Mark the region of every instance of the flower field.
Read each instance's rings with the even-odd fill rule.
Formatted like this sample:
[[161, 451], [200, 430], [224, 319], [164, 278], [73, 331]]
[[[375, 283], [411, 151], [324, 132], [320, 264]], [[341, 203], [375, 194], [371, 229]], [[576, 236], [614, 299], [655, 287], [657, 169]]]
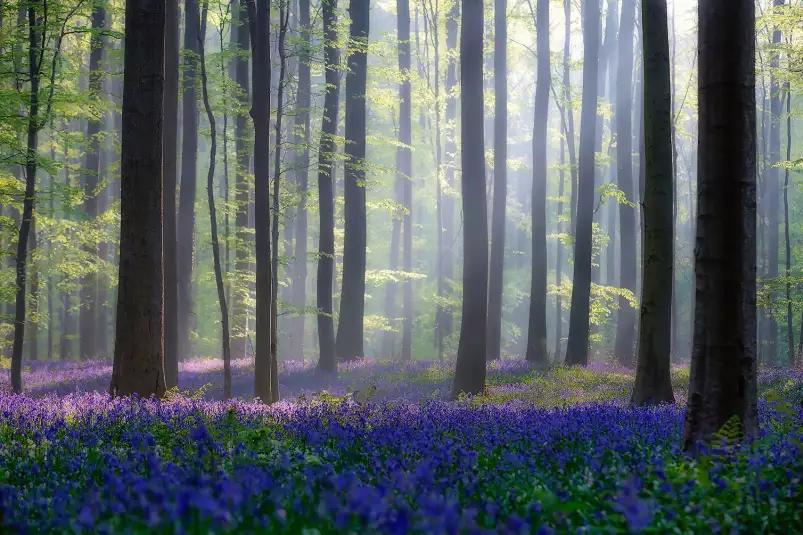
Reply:
[[[285, 363], [280, 373], [283, 402], [270, 407], [244, 400], [221, 402], [216, 388], [200, 389], [205, 383], [220, 384], [220, 361], [210, 360], [183, 364], [180, 378], [185, 394], [173, 394], [164, 402], [109, 399], [106, 393], [109, 363], [33, 363], [24, 376], [29, 394], [20, 397], [0, 392], [0, 516], [2, 533], [133, 533], [137, 534], [282, 533], [292, 534], [623, 533], [803, 533], [803, 372], [763, 371], [760, 380], [761, 437], [750, 446], [713, 448], [694, 461], [680, 452], [687, 370], [673, 369], [678, 405], [636, 409], [626, 406], [633, 378], [630, 370], [608, 366], [538, 371], [521, 362], [501, 361], [490, 364], [486, 397], [447, 403], [452, 367], [433, 363], [393, 364], [363, 362], [342, 366], [339, 378], [318, 374], [310, 363]], [[250, 362], [234, 363], [234, 394], [249, 397], [252, 379]]]

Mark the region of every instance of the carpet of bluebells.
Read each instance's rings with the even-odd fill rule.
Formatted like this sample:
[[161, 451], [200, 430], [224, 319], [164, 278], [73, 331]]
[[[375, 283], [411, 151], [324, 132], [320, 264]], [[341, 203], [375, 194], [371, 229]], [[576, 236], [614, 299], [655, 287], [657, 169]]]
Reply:
[[252, 363], [237, 360], [232, 369], [236, 401], [221, 402], [219, 389], [204, 385], [221, 383], [221, 362], [215, 359], [183, 363], [180, 375], [182, 392], [171, 392], [165, 401], [110, 399], [105, 392], [111, 369], [109, 362], [31, 363], [23, 375], [28, 394], [19, 397], [0, 390], [0, 533], [218, 534], [222, 533], [361, 534], [744, 533], [803, 534], [803, 371], [767, 370], [760, 373], [760, 436], [750, 445], [719, 444], [693, 460], [680, 451], [688, 370], [678, 367], [671, 371], [678, 404], [651, 408], [628, 407], [633, 371], [609, 365], [538, 370], [522, 362], [502, 361], [489, 364], [488, 393], [478, 398], [447, 402], [453, 367], [436, 363], [391, 364], [365, 361], [342, 366], [337, 377], [317, 373], [311, 363], [287, 362], [280, 367], [283, 402], [268, 407], [252, 401]]

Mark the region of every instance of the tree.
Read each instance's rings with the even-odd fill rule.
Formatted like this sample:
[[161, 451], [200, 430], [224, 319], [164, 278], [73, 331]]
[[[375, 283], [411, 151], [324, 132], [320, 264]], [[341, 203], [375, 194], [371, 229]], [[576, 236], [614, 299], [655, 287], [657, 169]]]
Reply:
[[366, 147], [366, 111], [367, 49], [369, 30], [369, 0], [350, 0], [349, 11], [351, 20], [350, 31], [350, 54], [348, 60], [349, 70], [346, 79], [345, 151], [346, 155], [344, 184], [345, 216], [342, 289], [336, 343], [337, 357], [342, 360], [363, 359], [363, 326], [365, 306], [366, 237], [366, 202], [364, 182], [365, 178], [364, 162]]
[[585, 11], [583, 25], [584, 45], [583, 86], [579, 159], [575, 251], [573, 284], [569, 331], [567, 346], [566, 363], [572, 365], [587, 365], [588, 359], [590, 290], [591, 286], [592, 230], [594, 193], [594, 146], [595, 142], [598, 65], [600, 22], [600, 8], [598, 0], [584, 0]]
[[117, 314], [113, 372], [109, 390], [112, 395], [162, 396], [165, 391], [163, 360], [164, 343], [163, 288], [163, 246], [162, 185], [163, 173], [162, 149], [165, 53], [165, 0], [126, 0], [121, 165], [121, 219]]
[[322, 0], [322, 10], [324, 41], [324, 60], [325, 76], [324, 109], [319, 146], [318, 173], [319, 207], [320, 216], [319, 229], [319, 250], [317, 272], [317, 318], [320, 354], [318, 367], [322, 370], [332, 372], [336, 370], [335, 340], [332, 287], [334, 276], [334, 193], [333, 189], [334, 171], [335, 136], [337, 131], [338, 111], [340, 85], [338, 67], [340, 60], [337, 42], [337, 0]]
[[[789, 367], [795, 367], [794, 333], [793, 326], [793, 305], [791, 295], [791, 254], [790, 231], [789, 205], [788, 194], [790, 173], [790, 169], [786, 165], [785, 172], [783, 198], [784, 207], [785, 251], [786, 270], [785, 275], [786, 279], [787, 325], [787, 363]], [[789, 81], [786, 85], [786, 124], [787, 136], [786, 159], [787, 162], [791, 161], [791, 155], [792, 143], [791, 104], [792, 96]]]
[[272, 357], [275, 353], [275, 340], [272, 335], [272, 283], [270, 197], [270, 94], [271, 68], [269, 31], [270, 25], [270, 0], [246, 0], [247, 4], [252, 52], [252, 76], [253, 82], [251, 115], [254, 125], [254, 193], [256, 264], [256, 316], [255, 381], [254, 394], [265, 403], [278, 401], [278, 377], [276, 371], [277, 366]]
[[310, 156], [309, 152], [310, 134], [311, 83], [310, 75], [311, 51], [310, 0], [299, 0], [300, 35], [302, 42], [298, 70], [297, 109], [295, 121], [296, 125], [296, 145], [302, 146], [301, 150], [296, 149], [296, 183], [299, 195], [299, 205], [295, 220], [295, 240], [293, 274], [291, 292], [291, 303], [300, 310], [293, 319], [289, 335], [290, 345], [288, 353], [297, 357], [304, 357], [305, 314], [303, 309], [306, 305], [307, 265], [307, 232], [308, 228], [307, 211], [307, 199]]
[[538, 0], [536, 21], [538, 68], [534, 112], [533, 143], [533, 178], [531, 211], [532, 223], [532, 259], [531, 300], [530, 304], [526, 358], [530, 362], [545, 363], [548, 359], [547, 348], [546, 305], [547, 279], [546, 206], [547, 172], [547, 131], [549, 100], [549, 93], [551, 85], [550, 47], [549, 40], [549, 0]]
[[[85, 158], [85, 167], [88, 172], [84, 179], [86, 196], [85, 201], [86, 216], [90, 221], [98, 217], [98, 195], [96, 191], [100, 174], [100, 137], [104, 114], [98, 109], [87, 122], [86, 134], [89, 145]], [[82, 359], [97, 357], [97, 336], [98, 314], [97, 291], [98, 282], [96, 274], [91, 271], [83, 278], [80, 295], [82, 306], [80, 320], [80, 354]], [[89, 68], [89, 88], [90, 98], [97, 102], [101, 97], [102, 83], [102, 64], [104, 52], [103, 32], [105, 25], [106, 10], [104, 5], [100, 2], [93, 6], [91, 25]], [[93, 247], [87, 247], [87, 253], [97, 256], [98, 250]]]
[[176, 193], [178, 173], [178, 130], [180, 34], [180, 14], [178, 1], [166, 1], [165, 71], [163, 140], [164, 178], [163, 192], [164, 242], [163, 254], [164, 270], [164, 363], [166, 388], [170, 389], [178, 385], [178, 307], [177, 248]]
[[[398, 34], [399, 45], [398, 58], [399, 68], [402, 78], [399, 90], [399, 146], [396, 153], [397, 169], [401, 182], [402, 203], [406, 210], [403, 216], [403, 269], [408, 276], [412, 269], [412, 220], [413, 178], [412, 149], [411, 89], [410, 74], [411, 61], [410, 52], [410, 19], [409, 0], [397, 0]], [[407, 276], [403, 283], [403, 315], [401, 361], [412, 361], [412, 282]]]
[[683, 448], [694, 453], [700, 440], [710, 440], [726, 423], [737, 421], [746, 438], [756, 436], [758, 430], [756, 400], [756, 197], [755, 6], [752, 0], [701, 0], [699, 8], [699, 122], [697, 231], [695, 257], [696, 291], [693, 348]]
[[483, 37], [484, 17], [482, 3], [475, 0], [462, 0], [462, 21], [460, 45], [461, 129], [462, 205], [464, 223], [463, 296], [461, 327], [452, 397], [456, 398], [461, 394], [478, 394], [484, 392], [486, 371], [488, 262], [488, 237], [485, 174], [483, 107]]
[[198, 0], [185, 0], [184, 47], [182, 121], [181, 181], [179, 193], [177, 232], [181, 238], [177, 245], [178, 317], [178, 351], [181, 358], [189, 357], [191, 352], [190, 337], [190, 318], [192, 311], [192, 281], [195, 222], [195, 205], [197, 194], [197, 163], [199, 116], [197, 89], [197, 77], [199, 49], [200, 29], [200, 14]]
[[[494, 0], [494, 90], [495, 98], [494, 121], [494, 151], [493, 174], [494, 180], [488, 298], [488, 322], [487, 359], [497, 359], [501, 357], [501, 334], [505, 241], [505, 228], [507, 204], [507, 44], [507, 0]], [[536, 263], [536, 250], [533, 254], [534, 264]], [[542, 260], [546, 263], [545, 253]]]
[[[632, 131], [632, 105], [633, 39], [636, 11], [636, 0], [623, 0], [620, 29], [616, 111], [617, 175], [620, 189], [630, 203], [634, 202]], [[635, 293], [637, 268], [635, 207], [625, 202], [619, 202], [621, 256], [620, 257], [620, 286]], [[614, 353], [620, 363], [630, 367], [634, 364], [636, 327], [636, 312], [624, 297], [620, 297]]]
[[674, 232], [673, 204], [672, 125], [673, 121], [671, 98], [667, 2], [663, 0], [645, 0], [642, 6], [643, 20], [645, 124], [645, 189], [643, 194], [644, 220], [644, 253], [642, 296], [639, 336], [639, 351], [632, 402], [637, 405], [673, 403], [674, 399], [670, 375], [672, 287], [667, 281], [673, 280]]

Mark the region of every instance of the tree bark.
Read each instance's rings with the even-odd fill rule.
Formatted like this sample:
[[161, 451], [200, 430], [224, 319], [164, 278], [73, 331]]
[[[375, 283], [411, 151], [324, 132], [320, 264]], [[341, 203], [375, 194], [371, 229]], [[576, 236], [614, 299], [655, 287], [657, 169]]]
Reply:
[[[790, 173], [788, 165], [785, 169], [785, 175], [783, 196], [784, 208], [785, 251], [786, 271], [785, 273], [786, 281], [785, 285], [787, 306], [787, 365], [794, 368], [795, 362], [793, 318], [793, 314], [791, 294], [791, 256], [790, 227], [788, 193]], [[789, 82], [786, 83], [786, 119], [787, 133], [786, 162], [791, 161], [792, 136], [791, 111], [791, 104], [792, 96]]]
[[[399, 140], [401, 145], [396, 150], [397, 171], [401, 179], [402, 203], [406, 210], [402, 220], [403, 234], [403, 269], [407, 275], [412, 271], [412, 247], [413, 187], [412, 143], [411, 92], [410, 71], [411, 65], [410, 48], [410, 19], [409, 0], [397, 0], [398, 36], [399, 41], [398, 60], [402, 80], [399, 90]], [[403, 312], [401, 360], [405, 362], [412, 360], [412, 282], [408, 277], [403, 282]]]
[[109, 394], [123, 396], [135, 394], [142, 397], [161, 396], [165, 393], [165, 378], [163, 364], [164, 347], [163, 282], [163, 228], [162, 205], [163, 171], [162, 150], [165, 54], [165, 0], [126, 0], [125, 20], [124, 81], [122, 115], [120, 257], [114, 362]]
[[[531, 299], [529, 312], [528, 339], [526, 354], [526, 360], [542, 364], [548, 362], [546, 313], [547, 273], [546, 202], [547, 180], [547, 130], [551, 76], [549, 33], [549, 0], [539, 0], [537, 5], [536, 24], [538, 67], [534, 111], [533, 144], [533, 177], [531, 215], [532, 219], [532, 258]], [[561, 190], [563, 185], [561, 173]]]
[[572, 182], [570, 204], [571, 234], [575, 234], [576, 229], [577, 197], [578, 184], [577, 175], [577, 161], [575, 149], [575, 134], [571, 87], [571, 69], [570, 65], [571, 55], [571, 0], [564, 0], [564, 12], [565, 26], [563, 60], [563, 77], [562, 81], [565, 104], [563, 105], [566, 114], [567, 146], [571, 171], [571, 178]]
[[[495, 102], [494, 115], [493, 198], [488, 295], [487, 326], [488, 331], [487, 348], [487, 360], [501, 358], [501, 335], [504, 276], [505, 231], [507, 200], [507, 27], [507, 0], [494, 0], [494, 34], [493, 75]], [[544, 272], [546, 261], [546, 246], [542, 252], [536, 245], [536, 217], [545, 217], [543, 210], [540, 216], [533, 216], [533, 265], [535, 270], [539, 262], [543, 262]], [[532, 208], [534, 213], [538, 207], [534, 204]], [[535, 175], [534, 177], [534, 198], [535, 196]], [[537, 253], [544, 252], [540, 258]], [[533, 142], [535, 151], [535, 135]]]
[[164, 357], [165, 379], [166, 388], [170, 389], [178, 386], [178, 306], [177, 251], [178, 243], [176, 221], [177, 210], [176, 195], [178, 172], [178, 131], [180, 49], [180, 13], [177, 0], [170, 0], [166, 2], [165, 67], [163, 152], [164, 164], [164, 191], [163, 195], [164, 239], [164, 340], [165, 350]]
[[594, 192], [595, 158], [594, 147], [595, 141], [598, 67], [600, 12], [598, 0], [585, 0], [584, 34], [583, 99], [582, 105], [577, 206], [577, 221], [574, 266], [572, 301], [566, 359], [568, 365], [586, 365], [588, 361], [590, 292], [591, 287], [592, 231]]
[[351, 20], [350, 33], [350, 46], [355, 48], [348, 58], [349, 69], [346, 80], [345, 150], [346, 154], [344, 186], [345, 213], [343, 268], [343, 277], [336, 345], [337, 357], [343, 361], [364, 358], [363, 339], [363, 327], [365, 303], [366, 239], [366, 200], [364, 182], [365, 178], [364, 163], [366, 148], [366, 111], [367, 47], [369, 32], [369, 0], [350, 0], [349, 11]]
[[696, 292], [694, 343], [684, 435], [684, 449], [695, 453], [699, 440], [709, 441], [728, 422], [736, 418], [742, 427], [745, 438], [755, 437], [758, 433], [756, 399], [756, 210], [755, 5], [752, 0], [707, 0], [701, 3], [699, 13], [699, 151], [697, 240], [695, 254]]
[[462, 196], [464, 249], [463, 262], [463, 298], [461, 327], [452, 397], [457, 398], [461, 394], [478, 394], [484, 391], [486, 374], [488, 259], [488, 238], [485, 172], [483, 108], [483, 4], [474, 0], [462, 0], [462, 21], [460, 49], [461, 129]]
[[317, 319], [320, 355], [318, 366], [323, 371], [332, 372], [336, 371], [335, 338], [333, 310], [334, 251], [334, 205], [335, 137], [337, 130], [340, 84], [340, 74], [337, 69], [340, 62], [340, 56], [337, 44], [337, 0], [322, 0], [322, 8], [324, 43], [324, 60], [325, 76], [324, 107], [319, 146], [318, 170], [319, 210], [319, 250], [317, 272]]
[[178, 358], [189, 358], [192, 350], [190, 341], [191, 317], [193, 309], [193, 287], [192, 283], [194, 260], [193, 256], [195, 232], [195, 205], [197, 193], [197, 162], [199, 117], [197, 87], [197, 60], [199, 53], [199, 40], [205, 37], [200, 35], [200, 17], [198, 0], [185, 0], [184, 21], [184, 60], [182, 82], [183, 86], [181, 182], [179, 192], [179, 202], [177, 226], [177, 236], [181, 237], [177, 245], [178, 345]]
[[644, 245], [643, 288], [639, 335], [639, 349], [632, 403], [636, 405], [650, 405], [675, 402], [670, 376], [672, 285], [666, 283], [674, 278], [674, 245], [672, 135], [673, 131], [672, 96], [670, 81], [667, 4], [666, 0], [645, 0], [642, 6], [644, 35], [643, 44], [644, 50], [645, 146], [646, 180], [643, 198], [644, 214]]

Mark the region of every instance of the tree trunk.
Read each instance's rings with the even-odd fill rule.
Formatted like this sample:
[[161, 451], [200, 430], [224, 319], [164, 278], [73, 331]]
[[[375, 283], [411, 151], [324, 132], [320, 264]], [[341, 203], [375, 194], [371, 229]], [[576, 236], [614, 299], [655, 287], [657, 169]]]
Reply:
[[340, 62], [340, 56], [337, 41], [337, 0], [323, 0], [322, 10], [324, 41], [324, 60], [325, 74], [324, 107], [319, 145], [318, 172], [319, 205], [320, 219], [316, 299], [318, 311], [317, 319], [320, 354], [318, 366], [323, 371], [332, 372], [336, 371], [335, 337], [333, 311], [333, 289], [335, 252], [334, 245], [334, 205], [335, 137], [337, 130], [340, 84], [340, 74], [337, 69]]
[[[235, 196], [236, 209], [235, 218], [235, 236], [236, 240], [235, 261], [235, 270], [237, 282], [233, 295], [232, 312], [232, 337], [231, 350], [233, 358], [247, 358], [248, 354], [248, 301], [250, 290], [247, 281], [251, 272], [249, 251], [253, 236], [249, 231], [249, 208], [250, 186], [248, 178], [251, 157], [247, 141], [250, 134], [247, 115], [239, 113], [235, 120], [235, 149], [236, 153]], [[239, 5], [233, 10], [238, 24], [237, 31], [237, 48], [240, 53], [234, 59], [235, 78], [241, 95], [239, 104], [244, 110], [250, 98], [249, 60], [241, 54], [250, 52], [251, 43], [247, 17], [245, 13], [247, 0], [240, 0]]]
[[[505, 230], [507, 199], [507, 31], [506, 0], [494, 0], [494, 34], [493, 77], [495, 100], [494, 116], [493, 197], [488, 295], [487, 326], [488, 331], [487, 348], [487, 360], [499, 359], [501, 355], [502, 305], [503, 298], [504, 278]], [[533, 271], [541, 261], [545, 272], [546, 258], [546, 246], [542, 252], [536, 244], [540, 227], [536, 222], [536, 218], [546, 218], [542, 210], [539, 216], [533, 216]], [[534, 187], [533, 196], [535, 201], [536, 182], [534, 177]], [[535, 301], [531, 307], [531, 322], [533, 321], [532, 306], [536, 306]], [[533, 215], [538, 208], [534, 201]], [[533, 282], [533, 286], [540, 283], [540, 278]], [[535, 139], [534, 135], [533, 142], [535, 152]]]
[[[66, 288], [61, 291], [62, 312], [61, 312], [59, 350], [59, 358], [62, 360], [68, 360], [72, 358], [72, 340], [74, 333], [74, 319], [70, 310], [71, 304], [71, 292]], [[65, 187], [70, 189], [71, 183], [70, 169], [66, 164], [64, 168], [65, 176]], [[68, 148], [65, 144], [63, 148], [63, 158], [65, 164], [69, 163], [68, 152]], [[65, 204], [64, 207], [64, 218], [69, 221], [71, 208]], [[66, 275], [62, 273], [61, 281], [63, 286], [68, 279]]]
[[597, 87], [599, 40], [599, 26], [600, 12], [598, 0], [585, 0], [584, 32], [583, 100], [582, 105], [577, 206], [577, 221], [574, 266], [573, 286], [566, 363], [572, 365], [586, 365], [588, 361], [590, 291], [591, 287], [592, 231], [594, 193], [595, 155], [594, 150], [596, 121]]
[[163, 132], [164, 182], [163, 202], [164, 226], [164, 341], [165, 348], [164, 357], [165, 380], [166, 388], [170, 389], [178, 386], [178, 293], [177, 270], [177, 251], [178, 243], [176, 222], [176, 194], [178, 171], [178, 117], [179, 103], [180, 13], [177, 1], [167, 1], [166, 6], [164, 115]]
[[213, 260], [216, 285], [221, 316], [221, 332], [222, 354], [224, 366], [223, 400], [229, 400], [232, 394], [231, 377], [231, 362], [228, 312], [222, 268], [220, 246], [218, 234], [214, 189], [215, 161], [217, 149], [216, 122], [209, 100], [205, 54], [205, 49], [203, 37], [206, 29], [208, 12], [208, 3], [204, 3], [202, 10], [202, 19], [199, 40], [200, 70], [202, 97], [210, 128], [210, 137], [211, 141], [207, 182], [208, 205], [210, 214]]
[[[98, 276], [93, 269], [82, 278], [80, 294], [81, 305], [80, 326], [80, 359], [97, 358], [97, 326], [99, 322], [97, 300]], [[88, 172], [84, 177], [85, 195], [85, 212], [89, 221], [94, 221], [98, 215], [97, 189], [101, 170], [99, 165], [100, 147], [100, 132], [103, 125], [103, 115], [96, 111], [96, 115], [88, 118], [86, 134], [89, 145], [85, 159], [85, 167]], [[91, 23], [93, 32], [90, 39], [89, 76], [89, 98], [97, 102], [101, 98], [102, 84], [102, 64], [104, 52], [103, 36], [99, 33], [105, 26], [105, 9], [102, 4], [95, 6], [92, 12]], [[89, 246], [84, 250], [88, 255], [97, 256], [97, 248]]]
[[452, 397], [457, 398], [461, 394], [478, 394], [484, 391], [486, 374], [488, 259], [488, 241], [484, 143], [483, 106], [483, 4], [474, 0], [463, 0], [460, 51], [461, 125], [462, 199], [464, 248], [462, 320]]
[[194, 250], [195, 212], [197, 177], [198, 131], [199, 126], [197, 86], [197, 59], [199, 52], [199, 40], [205, 37], [200, 35], [200, 17], [198, 0], [185, 0], [184, 47], [185, 51], [182, 81], [183, 87], [181, 173], [177, 227], [177, 236], [181, 237], [177, 245], [178, 351], [179, 358], [187, 358], [191, 356], [190, 334], [193, 305], [192, 281], [194, 261], [193, 254]]
[[346, 155], [344, 184], [345, 216], [343, 266], [343, 277], [336, 347], [338, 359], [351, 360], [363, 358], [363, 334], [366, 258], [366, 200], [364, 182], [365, 178], [364, 163], [366, 148], [366, 113], [367, 47], [369, 32], [369, 0], [351, 0], [349, 11], [351, 20], [350, 41], [354, 51], [349, 55], [346, 85], [345, 149]]
[[[547, 180], [547, 132], [549, 101], [549, 94], [551, 83], [550, 48], [549, 39], [549, 0], [538, 0], [536, 22], [538, 67], [534, 111], [533, 144], [533, 176], [531, 212], [532, 220], [532, 260], [531, 299], [529, 313], [528, 338], [526, 357], [528, 361], [542, 364], [548, 362], [546, 313], [547, 273], [546, 202]], [[563, 186], [563, 176], [561, 170], [561, 190]]]
[[30, 87], [27, 127], [27, 141], [25, 161], [25, 195], [23, 201], [23, 211], [18, 234], [16, 258], [16, 281], [15, 314], [11, 363], [11, 384], [13, 392], [22, 393], [22, 358], [26, 319], [26, 284], [29, 235], [33, 218], [37, 165], [37, 150], [39, 127], [39, 94], [41, 70], [38, 58], [42, 44], [41, 37], [40, 20], [42, 7], [41, 0], [35, 0], [27, 6], [28, 20], [29, 52], [28, 56], [29, 70], [28, 74]]
[[[672, 137], [673, 127], [670, 79], [667, 9], [667, 0], [645, 0], [643, 6], [644, 51], [645, 147], [646, 179], [643, 197], [644, 215], [644, 243], [643, 288], [639, 335], [639, 349], [632, 403], [636, 405], [649, 405], [674, 402], [670, 373], [672, 285], [666, 283], [674, 278], [673, 256], [674, 246]], [[628, 70], [632, 72], [632, 65], [627, 65]], [[626, 57], [633, 57], [632, 50]]]
[[[795, 362], [793, 320], [793, 315], [791, 293], [791, 256], [790, 227], [788, 193], [790, 173], [788, 165], [785, 169], [785, 175], [783, 196], [784, 208], [785, 252], [786, 270], [785, 274], [786, 280], [785, 288], [786, 292], [787, 310], [787, 365], [794, 368]], [[791, 111], [791, 104], [792, 96], [789, 82], [786, 83], [786, 101], [787, 107], [786, 111], [787, 141], [786, 162], [791, 161], [792, 136]]]
[[31, 220], [29, 252], [31, 272], [30, 295], [31, 308], [28, 320], [30, 324], [30, 331], [28, 353], [29, 360], [37, 360], [39, 352], [38, 336], [39, 334], [39, 325], [38, 321], [40, 300], [39, 281], [39, 268], [38, 263], [35, 257], [37, 245], [36, 220], [36, 214], [33, 214]]
[[127, 0], [125, 19], [124, 81], [122, 115], [120, 263], [119, 271], [117, 317], [113, 372], [109, 391], [111, 395], [128, 396], [134, 394], [144, 397], [161, 396], [165, 393], [165, 378], [163, 365], [164, 343], [163, 289], [162, 136], [165, 58], [165, 0]]
[[571, 87], [571, 69], [570, 65], [571, 55], [571, 0], [564, 0], [564, 12], [565, 26], [563, 60], [563, 77], [562, 81], [565, 103], [563, 107], [566, 113], [567, 147], [571, 171], [571, 178], [572, 182], [570, 204], [571, 234], [575, 234], [576, 230], [577, 201], [578, 185], [577, 172], [577, 160], [575, 150], [575, 134]]
[[307, 203], [310, 156], [309, 150], [310, 136], [311, 91], [310, 68], [312, 59], [311, 50], [310, 0], [299, 0], [300, 30], [302, 42], [298, 68], [298, 78], [296, 124], [296, 145], [302, 145], [302, 150], [296, 152], [296, 182], [300, 199], [295, 221], [295, 240], [293, 274], [291, 294], [291, 304], [301, 310], [292, 319], [289, 338], [290, 347], [288, 351], [295, 358], [304, 358], [305, 313], [306, 301], [308, 232]]
[[727, 423], [737, 420], [746, 439], [758, 434], [756, 399], [756, 208], [755, 5], [752, 0], [707, 0], [701, 4], [699, 16], [699, 138], [698, 212], [695, 259], [696, 287], [695, 329], [684, 437], [684, 449], [695, 453], [699, 440], [709, 441]]
[[[636, 11], [636, 0], [623, 0], [620, 30], [619, 51], [616, 116], [617, 146], [617, 175], [619, 182], [619, 187], [629, 201], [636, 202], [633, 185], [633, 158], [631, 126], [632, 122], [631, 101], [633, 62], [633, 36]], [[635, 293], [637, 272], [635, 207], [619, 202], [621, 256], [620, 261], [620, 286]], [[614, 353], [620, 363], [626, 366], [633, 366], [635, 362], [636, 311], [625, 298], [620, 297], [618, 318]]]
[[256, 282], [256, 320], [255, 331], [256, 339], [254, 375], [255, 379], [254, 395], [267, 404], [278, 400], [278, 392], [273, 392], [273, 387], [277, 382], [274, 378], [274, 367], [271, 356], [275, 353], [275, 341], [272, 336], [272, 280], [270, 198], [270, 97], [271, 67], [269, 31], [270, 25], [270, 0], [245, 0], [247, 4], [252, 51], [252, 74], [253, 82], [251, 115], [254, 123], [254, 195]]
[[[402, 78], [399, 90], [399, 104], [400, 108], [399, 125], [399, 146], [396, 152], [397, 171], [401, 179], [402, 203], [406, 210], [402, 220], [403, 232], [403, 269], [407, 275], [412, 271], [412, 209], [413, 187], [412, 142], [411, 93], [410, 70], [411, 65], [410, 48], [410, 19], [409, 0], [397, 0], [398, 34], [399, 43], [398, 58], [399, 68]], [[403, 282], [403, 314], [401, 360], [405, 362], [412, 360], [412, 282], [408, 277]]]

